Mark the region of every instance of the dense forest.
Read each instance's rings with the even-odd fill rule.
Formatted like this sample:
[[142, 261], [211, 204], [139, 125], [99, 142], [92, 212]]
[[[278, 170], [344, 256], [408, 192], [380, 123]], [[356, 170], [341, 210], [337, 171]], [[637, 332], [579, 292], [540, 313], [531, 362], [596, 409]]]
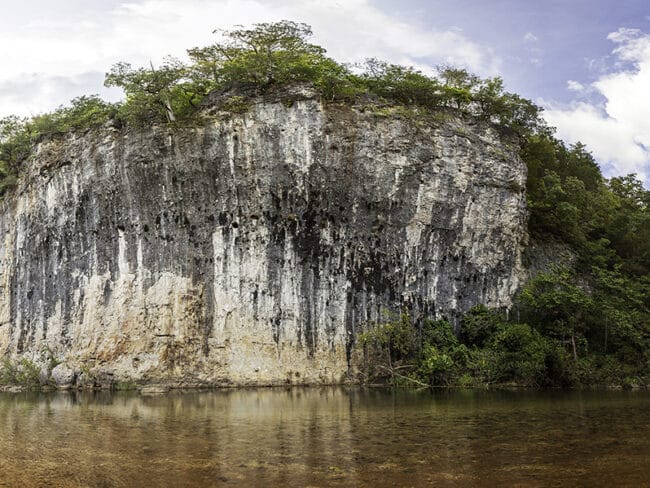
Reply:
[[543, 121], [541, 108], [518, 95], [506, 92], [501, 78], [482, 79], [463, 69], [446, 66], [436, 68], [433, 75], [373, 59], [360, 66], [347, 66], [327, 57], [324, 49], [309, 42], [310, 28], [303, 24], [285, 21], [220, 32], [222, 40], [210, 46], [189, 49], [187, 63], [169, 57], [162, 65], [136, 68], [119, 62], [106, 74], [105, 85], [122, 88], [126, 97], [122, 103], [107, 103], [97, 96], [82, 96], [53, 112], [29, 118], [9, 117], [0, 120], [0, 195], [14, 187], [23, 164], [29, 158], [34, 144], [43, 138], [110, 124], [120, 127], [144, 127], [153, 124], [169, 124], [171, 128], [205, 124], [201, 101], [211, 93], [222, 92], [226, 98], [224, 110], [244, 113], [249, 107], [248, 93], [260, 94], [294, 83], [310, 83], [326, 103], [352, 103], [369, 98], [405, 117], [448, 116], [478, 119], [492, 125], [503, 137], [520, 145], [521, 156], [528, 166], [527, 197], [529, 209], [529, 231], [533, 242], [565, 249], [573, 258], [540, 273], [528, 283], [517, 298], [516, 313], [489, 310], [480, 304], [464, 316], [457, 331], [442, 317], [413, 321], [407, 313], [393, 312], [383, 323], [371, 324], [358, 340], [366, 381], [389, 381], [402, 384], [479, 386], [503, 384], [538, 386], [616, 385], [643, 386], [650, 380], [650, 193], [634, 175], [606, 179], [584, 145], [565, 146]]

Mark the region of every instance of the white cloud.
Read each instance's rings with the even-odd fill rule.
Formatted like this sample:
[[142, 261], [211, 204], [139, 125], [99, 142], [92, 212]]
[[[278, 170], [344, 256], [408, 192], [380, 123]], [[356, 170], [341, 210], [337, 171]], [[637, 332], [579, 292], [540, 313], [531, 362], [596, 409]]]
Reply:
[[567, 83], [567, 87], [569, 90], [579, 92], [585, 90], [585, 88], [583, 84], [574, 80], [568, 80]]
[[[410, 64], [423, 68], [442, 63], [462, 65], [482, 75], [496, 75], [499, 60], [491, 50], [468, 39], [458, 30], [433, 31], [394, 18], [365, 0], [159, 0], [86, 2], [71, 0], [75, 7], [58, 11], [46, 0], [26, 0], [32, 7], [0, 21], [0, 44], [13, 48], [0, 50], [0, 115], [11, 113], [29, 114], [51, 109], [70, 99], [70, 90], [61, 87], [76, 85], [85, 93], [106, 92], [101, 85], [103, 74], [114, 63], [122, 60], [138, 65], [158, 62], [167, 54], [183, 56], [187, 48], [214, 42], [213, 29], [229, 28], [235, 25], [289, 19], [309, 23], [313, 28], [315, 42], [327, 48], [330, 55], [341, 61], [354, 62], [371, 56], [402, 64]], [[23, 83], [31, 86], [29, 91], [23, 90], [19, 101], [14, 90]], [[81, 78], [99, 81], [93, 86], [77, 81]], [[39, 5], [46, 9], [42, 17], [38, 17]]]
[[536, 42], [538, 41], [538, 37], [536, 36], [531, 32], [527, 32], [523, 38], [525, 42]]
[[544, 115], [550, 124], [558, 128], [558, 136], [571, 143], [581, 141], [591, 150], [608, 175], [618, 175], [636, 172], [647, 186], [650, 182], [650, 85], [650, 34], [645, 34], [637, 30], [621, 29], [607, 37], [616, 44], [614, 52], [616, 71], [603, 75], [589, 87], [605, 100], [601, 103], [577, 102], [568, 107], [560, 107], [548, 105]]
[[[30, 74], [6, 81], [0, 81], [0, 107], [3, 115], [10, 114], [33, 115], [43, 110], [39, 107], [53, 108], [77, 96], [95, 94], [103, 84], [104, 72], [87, 72], [72, 76], [51, 76], [39, 74]], [[121, 92], [117, 89], [104, 89], [104, 98], [115, 102], [121, 98]], [[35, 107], [28, 111], [26, 107]]]
[[541, 68], [544, 64], [544, 50], [540, 47], [539, 42], [539, 38], [531, 32], [527, 32], [523, 37], [525, 49], [528, 54], [526, 61], [536, 68]]

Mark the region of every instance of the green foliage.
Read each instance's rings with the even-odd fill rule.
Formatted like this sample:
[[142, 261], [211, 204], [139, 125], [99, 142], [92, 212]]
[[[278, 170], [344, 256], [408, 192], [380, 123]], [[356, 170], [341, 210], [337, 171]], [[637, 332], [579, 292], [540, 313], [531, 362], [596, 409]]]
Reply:
[[580, 143], [569, 147], [549, 135], [542, 134], [528, 138], [521, 155], [528, 166], [527, 194], [530, 212], [529, 231], [539, 241], [558, 240], [571, 247], [577, 258], [575, 269], [557, 268], [541, 274], [526, 287], [521, 298], [523, 312], [530, 324], [543, 334], [556, 341], [556, 346], [572, 359], [569, 366], [556, 350], [554, 365], [567, 383], [592, 383], [621, 382], [621, 378], [646, 377], [649, 365], [650, 332], [650, 194], [634, 175], [604, 179], [592, 157]]
[[358, 81], [365, 91], [375, 94], [389, 101], [407, 105], [416, 105], [435, 110], [453, 110], [485, 120], [495, 125], [502, 131], [525, 137], [529, 137], [536, 133], [547, 133], [548, 129], [541, 117], [541, 109], [528, 100], [505, 91], [502, 78], [482, 79], [463, 69], [451, 67], [442, 67], [437, 69], [437, 76], [426, 75], [416, 69], [387, 63], [376, 59], [371, 59], [366, 61]]
[[17, 175], [22, 162], [29, 156], [31, 149], [31, 142], [26, 120], [14, 116], [11, 116], [0, 119], [0, 197], [17, 184]]
[[509, 323], [503, 323], [497, 333], [491, 338], [490, 347], [497, 355], [495, 379], [501, 382], [513, 381], [519, 384], [532, 385], [537, 385], [544, 381], [546, 374], [546, 360], [548, 347], [548, 342], [539, 332], [525, 324]]
[[28, 158], [31, 150], [31, 140], [26, 119], [10, 116], [0, 119], [0, 196], [16, 185], [18, 171], [23, 161]]
[[0, 364], [0, 385], [15, 385], [17, 382], [17, 366], [14, 362], [7, 358], [3, 358]]
[[0, 166], [0, 196], [4, 195], [7, 191], [13, 188], [17, 185], [18, 179], [16, 174], [7, 172], [7, 170]]
[[583, 145], [578, 144], [568, 148], [561, 142], [547, 135], [530, 137], [522, 150], [522, 156], [528, 167], [527, 195], [530, 211], [529, 230], [538, 239], [560, 239], [575, 248], [584, 265], [609, 268], [620, 263], [624, 272], [629, 272], [638, 277], [650, 274], [650, 194], [634, 175], [612, 178], [609, 182], [603, 178], [597, 165]]
[[359, 337], [359, 344], [366, 351], [366, 374], [371, 378], [387, 379], [398, 384], [408, 383], [422, 385], [448, 386], [461, 384], [475, 386], [515, 382], [519, 384], [536, 385], [553, 383], [552, 379], [547, 378], [547, 359], [552, 349], [552, 344], [538, 332], [527, 325], [509, 323], [502, 315], [478, 306], [463, 318], [462, 324], [465, 329], [461, 334], [461, 340], [456, 336], [450, 323], [443, 320], [424, 320], [418, 325], [413, 323], [408, 315], [393, 316], [391, 320], [374, 326]]
[[224, 36], [224, 41], [202, 49], [196, 48], [189, 51], [190, 56], [202, 65], [206, 66], [216, 85], [249, 84], [259, 86], [269, 86], [273, 84], [309, 80], [313, 78], [317, 66], [325, 50], [306, 41], [312, 34], [309, 25], [288, 21], [256, 24], [252, 29], [241, 28], [227, 31], [218, 31]]
[[432, 385], [442, 385], [447, 386], [453, 382], [457, 374], [457, 365], [450, 351], [437, 347], [433, 345], [427, 344], [424, 348], [419, 362], [419, 366], [417, 370], [418, 376]]
[[504, 91], [503, 81], [499, 78], [483, 80], [463, 69], [448, 67], [439, 68], [437, 75], [426, 75], [413, 68], [386, 63], [375, 59], [368, 60], [358, 73], [354, 73], [346, 66], [326, 56], [323, 48], [308, 42], [312, 34], [309, 25], [288, 21], [256, 24], [251, 28], [214, 31], [221, 36], [220, 42], [204, 47], [197, 47], [187, 50], [190, 61], [187, 65], [169, 58], [161, 68], [133, 68], [127, 63], [117, 63], [107, 75], [105, 85], [124, 88], [127, 100], [120, 108], [120, 116], [131, 124], [140, 125], [155, 122], [172, 122], [195, 117], [200, 100], [211, 91], [231, 89], [235, 87], [250, 88], [263, 93], [272, 87], [301, 82], [311, 83], [326, 100], [353, 99], [362, 94], [371, 94], [400, 105], [418, 106], [433, 110], [451, 110], [483, 119], [508, 132], [524, 137], [547, 130], [540, 116], [540, 108], [529, 101]]
[[426, 319], [422, 321], [420, 334], [420, 348], [426, 345], [430, 345], [441, 348], [446, 350], [457, 346], [459, 343], [458, 339], [454, 333], [452, 325], [447, 320], [436, 320]]
[[119, 382], [115, 382], [112, 386], [112, 389], [116, 391], [133, 391], [138, 389], [138, 385], [134, 382], [130, 381], [117, 381]]
[[50, 382], [53, 369], [61, 363], [61, 361], [57, 359], [52, 351], [48, 346], [44, 346], [41, 351], [41, 361], [44, 365], [45, 371], [46, 382]]
[[592, 349], [601, 353], [613, 355], [620, 361], [636, 366], [640, 372], [649, 365], [650, 331], [650, 280], [637, 278], [624, 273], [620, 265], [611, 270], [593, 267], [591, 276], [594, 288], [593, 299], [598, 308], [592, 319], [592, 324], [588, 334]]
[[0, 385], [5, 386], [17, 386], [29, 389], [34, 389], [41, 386], [40, 379], [40, 368], [33, 362], [26, 358], [22, 358], [17, 363], [5, 357], [0, 364]]
[[483, 305], [478, 305], [469, 311], [463, 317], [461, 321], [460, 338], [463, 342], [469, 346], [483, 347], [487, 342], [497, 331], [502, 321], [501, 315], [489, 309]]
[[242, 96], [235, 95], [230, 97], [223, 103], [222, 108], [227, 111], [232, 113], [241, 114], [246, 112], [250, 109], [251, 105], [249, 100]]
[[361, 80], [367, 90], [389, 100], [409, 105], [414, 104], [432, 107], [440, 107], [443, 103], [443, 85], [437, 80], [424, 75], [413, 68], [390, 64], [376, 59], [368, 59], [365, 65]]
[[63, 106], [52, 112], [47, 114], [38, 115], [32, 118], [27, 125], [28, 130], [32, 139], [64, 133], [76, 130], [85, 130], [101, 126], [116, 115], [117, 109], [115, 105], [106, 102], [102, 100], [96, 95], [78, 97], [72, 100], [69, 106]]
[[519, 298], [522, 316], [528, 323], [513, 322], [503, 314], [479, 305], [461, 317], [458, 335], [454, 333], [452, 326], [444, 320], [422, 320], [414, 324], [408, 314], [389, 316], [387, 321], [374, 325], [361, 335], [359, 343], [365, 351], [365, 373], [369, 379], [386, 380], [399, 385], [463, 386], [470, 387], [510, 384], [540, 387], [603, 386], [616, 385], [631, 387], [647, 384], [650, 361], [650, 341], [648, 304], [650, 292], [647, 282], [634, 281], [622, 274], [620, 268], [612, 270], [594, 269], [589, 287], [581, 281], [584, 277], [565, 267], [556, 267], [548, 272], [540, 274], [525, 287]]
[[444, 320], [424, 320], [421, 327], [420, 340], [420, 353], [418, 359], [417, 376], [430, 384], [443, 385], [448, 385], [456, 382], [463, 367], [467, 361], [467, 350], [465, 346], [460, 344], [450, 323]]
[[531, 137], [524, 146], [522, 156], [528, 166], [527, 196], [531, 213], [529, 225], [532, 234], [537, 237], [553, 236], [575, 246], [584, 246], [600, 237], [605, 237], [604, 231], [611, 223], [612, 211], [618, 204], [614, 195], [608, 190], [607, 185], [593, 159], [580, 144], [568, 148], [561, 142], [547, 135]]
[[28, 120], [14, 116], [10, 116], [0, 119], [0, 170], [1, 176], [5, 176], [14, 172], [18, 169], [21, 163], [29, 156], [31, 148], [30, 133], [28, 129]]
[[623, 271], [638, 277], [647, 277], [650, 273], [650, 191], [644, 189], [642, 184], [635, 175], [628, 175], [623, 177], [612, 178], [607, 185], [613, 203], [610, 207], [609, 224], [602, 232], [603, 237], [607, 239], [620, 258], [620, 263]]
[[228, 31], [214, 31], [220, 33], [225, 40], [210, 46], [187, 50], [192, 63], [189, 68], [192, 80], [209, 90], [229, 88], [236, 86], [253, 86], [263, 91], [273, 86], [299, 82], [311, 82], [326, 99], [346, 98], [354, 96], [360, 92], [356, 84], [356, 79], [345, 66], [327, 57], [323, 48], [307, 42], [312, 33], [309, 25], [287, 21], [281, 22], [256, 24], [252, 29], [241, 28]]
[[379, 324], [375, 324], [368, 330], [360, 334], [357, 339], [360, 345], [371, 350], [373, 354], [381, 357], [385, 357], [389, 366], [413, 355], [418, 348], [418, 344], [417, 331], [412, 327], [410, 318], [408, 314], [404, 314], [396, 315], [390, 314], [387, 321]]
[[152, 63], [150, 68], [132, 68], [130, 64], [121, 62], [114, 65], [106, 76], [105, 85], [109, 87], [119, 87], [123, 89], [126, 95], [126, 101], [119, 108], [119, 117], [136, 126], [143, 126], [158, 122], [175, 122], [192, 117], [202, 96], [197, 83], [193, 83], [188, 77], [188, 69], [181, 62], [169, 57], [162, 66], [155, 68]]
[[521, 295], [521, 299], [524, 310], [524, 315], [532, 325], [549, 337], [565, 341], [571, 340], [571, 344], [575, 347], [575, 341], [584, 336], [585, 331], [588, 327], [590, 316], [593, 312], [594, 303], [589, 294], [578, 285], [576, 278], [572, 271], [565, 267], [554, 267], [551, 271], [540, 274], [525, 287]]

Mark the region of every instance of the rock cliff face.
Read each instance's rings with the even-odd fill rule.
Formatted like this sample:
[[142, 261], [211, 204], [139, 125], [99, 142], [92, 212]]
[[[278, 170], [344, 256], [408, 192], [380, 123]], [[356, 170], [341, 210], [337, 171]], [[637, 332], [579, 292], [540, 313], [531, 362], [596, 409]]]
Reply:
[[199, 128], [130, 130], [107, 128], [40, 143], [15, 193], [4, 200], [0, 220], [0, 354], [37, 360], [49, 354], [62, 361], [65, 381], [151, 381], [181, 385], [340, 382], [354, 366], [354, 335], [387, 311], [406, 307], [416, 316], [454, 317], [478, 303], [507, 308], [522, 276], [521, 259], [525, 234], [525, 168], [514, 147], [503, 143], [489, 127], [453, 119], [429, 120], [387, 115], [383, 109], [326, 105], [306, 95], [297, 101], [255, 99], [246, 114], [228, 114], [212, 108], [212, 121]]

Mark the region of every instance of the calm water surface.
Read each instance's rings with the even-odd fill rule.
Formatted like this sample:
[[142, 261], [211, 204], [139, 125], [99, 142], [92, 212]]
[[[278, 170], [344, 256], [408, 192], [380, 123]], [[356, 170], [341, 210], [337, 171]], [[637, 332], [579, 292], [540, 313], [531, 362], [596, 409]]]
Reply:
[[99, 393], [0, 394], [0, 486], [23, 487], [91, 486], [96, 487], [151, 486], [262, 486], [650, 486], [650, 394], [646, 392], [583, 392], [475, 391], [429, 392], [328, 388], [236, 390], [147, 396]]

